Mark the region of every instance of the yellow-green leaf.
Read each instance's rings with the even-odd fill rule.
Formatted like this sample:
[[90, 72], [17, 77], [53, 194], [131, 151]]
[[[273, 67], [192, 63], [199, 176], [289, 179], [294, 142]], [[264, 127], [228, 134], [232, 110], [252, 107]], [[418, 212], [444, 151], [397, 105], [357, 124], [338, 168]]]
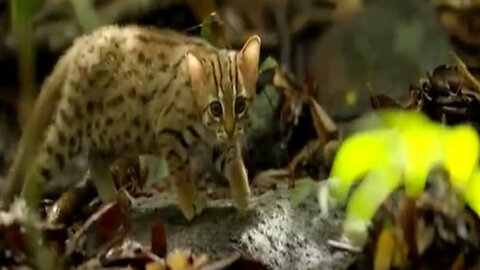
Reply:
[[407, 129], [402, 132], [400, 137], [403, 142], [405, 154], [406, 155], [405, 164], [402, 164], [403, 172], [405, 176], [405, 186], [407, 195], [416, 196], [420, 194], [424, 189], [428, 174], [434, 166], [441, 164], [443, 156], [443, 151], [441, 137], [442, 131], [435, 129], [431, 129], [419, 126], [411, 129]]
[[200, 36], [211, 44], [215, 44], [215, 38], [212, 29], [212, 25], [215, 19], [215, 14], [213, 13], [207, 16], [206, 16], [201, 25], [201, 29]]
[[477, 168], [472, 175], [472, 176], [465, 189], [464, 196], [463, 196], [465, 200], [472, 210], [479, 216], [480, 216], [480, 170]]
[[259, 72], [260, 74], [267, 70], [277, 67], [278, 65], [277, 61], [272, 57], [270, 56], [268, 56], [262, 63], [259, 69]]
[[357, 245], [361, 245], [365, 242], [367, 234], [367, 230], [372, 218], [378, 209], [385, 200], [401, 183], [401, 172], [396, 168], [392, 166], [381, 166], [370, 171], [354, 193], [348, 203], [346, 213], [346, 217], [344, 223], [344, 232], [348, 239]]
[[71, 0], [73, 5], [75, 14], [77, 21], [80, 25], [84, 31], [89, 31], [101, 25], [100, 20], [97, 15], [93, 6], [91, 0]]
[[342, 144], [335, 157], [329, 180], [329, 192], [335, 200], [344, 201], [351, 187], [355, 182], [360, 180], [364, 176], [371, 170], [377, 167], [382, 167], [387, 165], [392, 166], [392, 163], [403, 164], [404, 156], [402, 152], [398, 150], [401, 142], [396, 131], [390, 130], [373, 130], [356, 134], [350, 137]]
[[293, 206], [296, 206], [306, 200], [307, 197], [315, 190], [316, 186], [316, 182], [314, 181], [310, 178], [303, 178], [295, 181], [295, 186], [291, 193], [290, 194], [290, 200]]
[[479, 152], [479, 138], [477, 132], [473, 127], [465, 125], [461, 125], [453, 128], [446, 132], [443, 138], [444, 152], [445, 150], [444, 159], [444, 165], [447, 171], [449, 172], [452, 184], [458, 191], [463, 191], [474, 170], [478, 166]]

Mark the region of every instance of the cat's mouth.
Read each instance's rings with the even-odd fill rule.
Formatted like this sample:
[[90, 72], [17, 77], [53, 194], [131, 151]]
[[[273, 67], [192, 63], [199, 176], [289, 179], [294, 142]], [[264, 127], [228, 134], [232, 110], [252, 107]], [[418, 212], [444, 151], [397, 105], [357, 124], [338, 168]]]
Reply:
[[226, 141], [235, 139], [244, 135], [244, 129], [240, 127], [237, 127], [230, 137], [229, 135], [224, 129], [218, 130], [217, 129], [216, 134], [217, 140], [218, 140], [222, 142], [226, 142]]
[[224, 142], [228, 140], [228, 136], [226, 132], [223, 130], [219, 130], [221, 131], [217, 131], [216, 134], [217, 140], [222, 141], [220, 142]]

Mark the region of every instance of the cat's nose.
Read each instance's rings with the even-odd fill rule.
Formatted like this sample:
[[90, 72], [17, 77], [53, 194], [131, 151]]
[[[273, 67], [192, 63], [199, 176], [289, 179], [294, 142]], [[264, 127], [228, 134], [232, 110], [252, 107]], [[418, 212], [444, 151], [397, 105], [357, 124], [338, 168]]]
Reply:
[[227, 134], [222, 130], [223, 131], [219, 131], [216, 133], [217, 139], [222, 140], [226, 140], [227, 138]]
[[235, 121], [225, 121], [224, 128], [225, 132], [227, 135], [229, 139], [233, 138], [235, 134], [235, 129], [236, 129], [235, 125]]

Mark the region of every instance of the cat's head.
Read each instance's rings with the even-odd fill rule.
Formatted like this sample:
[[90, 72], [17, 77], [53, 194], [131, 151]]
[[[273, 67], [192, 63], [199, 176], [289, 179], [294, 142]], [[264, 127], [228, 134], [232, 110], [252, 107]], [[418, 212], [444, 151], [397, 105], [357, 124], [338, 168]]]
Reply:
[[248, 114], [255, 96], [258, 73], [258, 68], [261, 42], [259, 37], [255, 35], [248, 39], [240, 51], [220, 50], [204, 55], [195, 54], [194, 52], [187, 52], [186, 57], [192, 90], [194, 94], [197, 104], [202, 111], [202, 120], [205, 126], [216, 133], [218, 139], [222, 141], [233, 139], [243, 134], [245, 125], [248, 120]]

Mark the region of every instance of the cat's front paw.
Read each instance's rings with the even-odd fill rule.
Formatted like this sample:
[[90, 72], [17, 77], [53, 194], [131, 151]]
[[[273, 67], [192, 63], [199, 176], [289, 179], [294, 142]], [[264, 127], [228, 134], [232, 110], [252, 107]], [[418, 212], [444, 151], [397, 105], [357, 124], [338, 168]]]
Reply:
[[207, 199], [204, 193], [199, 192], [196, 197], [194, 202], [195, 214], [197, 216], [201, 214], [206, 207], [207, 203]]
[[245, 212], [247, 210], [248, 206], [249, 190], [240, 190], [242, 191], [232, 192], [232, 197], [233, 203], [236, 209], [237, 209], [241, 212]]
[[185, 198], [183, 200], [179, 200], [179, 207], [186, 219], [189, 221], [193, 220], [194, 217], [200, 215], [206, 207], [207, 203], [207, 199], [204, 193], [199, 193], [195, 195], [193, 200]]
[[190, 221], [195, 217], [195, 208], [193, 203], [188, 203], [179, 201], [179, 207], [182, 213], [187, 220]]
[[238, 162], [230, 165], [227, 170], [226, 175], [229, 180], [230, 184], [230, 192], [232, 200], [234, 205], [239, 211], [243, 212], [247, 209], [248, 205], [248, 199], [250, 194], [250, 190], [249, 183], [246, 170], [242, 162]]

